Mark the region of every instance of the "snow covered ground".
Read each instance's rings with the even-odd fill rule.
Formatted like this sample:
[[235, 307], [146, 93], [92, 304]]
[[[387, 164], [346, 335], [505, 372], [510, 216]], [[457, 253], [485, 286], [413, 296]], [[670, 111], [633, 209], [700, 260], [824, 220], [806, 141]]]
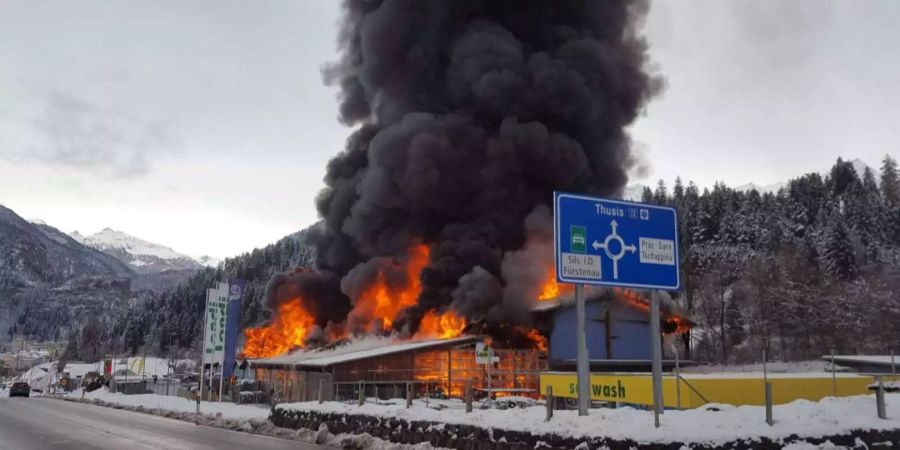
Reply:
[[[113, 358], [113, 372], [127, 369], [132, 373], [142, 376], [149, 377], [156, 375], [161, 378], [170, 371], [168, 364], [170, 360], [163, 358], [149, 357], [130, 357], [126, 358]], [[22, 374], [18, 379], [32, 383], [44, 377], [49, 374], [56, 373], [58, 362], [54, 361], [37, 365]], [[79, 378], [92, 371], [103, 372], [103, 361], [94, 363], [87, 363], [71, 362], [67, 363], [64, 369], [73, 378]], [[196, 363], [191, 360], [171, 360], [178, 364], [192, 368]]]
[[[130, 409], [182, 420], [194, 421], [211, 426], [280, 437], [320, 443], [338, 448], [378, 450], [435, 450], [430, 444], [424, 443], [416, 445], [397, 444], [373, 437], [367, 434], [331, 434], [326, 431], [294, 430], [276, 427], [267, 421], [271, 408], [254, 405], [239, 405], [227, 402], [201, 402], [201, 418], [195, 418], [196, 403], [180, 397], [150, 394], [140, 395], [128, 395], [107, 392], [105, 388], [84, 394], [84, 400], [104, 406], [116, 405]], [[71, 400], [81, 399], [81, 388], [66, 395]], [[6, 395], [0, 391], [0, 397]]]
[[280, 408], [349, 414], [358, 414], [415, 421], [431, 421], [529, 432], [533, 434], [555, 434], [567, 437], [605, 437], [618, 440], [632, 439], [642, 443], [682, 442], [689, 443], [719, 443], [761, 437], [780, 439], [795, 435], [802, 437], [820, 437], [830, 435], [844, 434], [857, 429], [900, 429], [900, 394], [887, 394], [887, 420], [877, 419], [874, 395], [824, 399], [818, 402], [801, 400], [774, 407], [775, 425], [770, 427], [764, 423], [765, 408], [756, 406], [707, 405], [703, 408], [681, 411], [666, 411], [661, 418], [661, 427], [657, 429], [652, 426], [652, 415], [648, 412], [631, 408], [609, 409], [593, 409], [588, 417], [579, 417], [576, 411], [555, 411], [552, 421], [545, 422], [545, 408], [538, 407], [510, 410], [477, 410], [465, 415], [456, 409], [438, 410], [418, 404], [408, 410], [399, 402], [378, 405], [371, 403], [360, 406], [335, 402], [307, 402], [276, 405]]
[[[790, 373], [794, 374], [799, 373], [825, 373], [830, 367], [830, 363], [820, 360], [812, 360], [810, 361], [782, 362], [771, 362], [767, 363], [766, 368], [769, 373]], [[682, 373], [712, 373], [716, 374], [727, 373], [744, 373], [746, 372], [763, 373], [763, 366], [760, 362], [756, 364], [734, 365], [705, 365], [686, 367], [682, 369]], [[848, 370], [838, 366], [838, 371]], [[830, 370], [827, 375], [830, 376]]]
[[[156, 409], [174, 412], [191, 413], [196, 412], [196, 402], [182, 397], [151, 394], [133, 395], [126, 395], [119, 393], [110, 393], [104, 388], [90, 392], [84, 393], [84, 399], [90, 401], [96, 400], [124, 406], [136, 407], [140, 406], [144, 409]], [[234, 419], [258, 419], [267, 420], [270, 411], [268, 407], [253, 405], [240, 405], [229, 402], [211, 402], [203, 401], [200, 408], [201, 413], [214, 415], [221, 413], [223, 417]], [[69, 393], [68, 398], [81, 399], [81, 388]]]
[[[760, 437], [779, 439], [794, 435], [809, 437], [843, 434], [856, 429], [900, 429], [900, 394], [887, 394], [888, 420], [877, 420], [874, 396], [862, 396], [825, 399], [819, 402], [799, 401], [774, 408], [775, 426], [769, 427], [764, 422], [764, 408], [753, 406], [708, 405], [699, 409], [683, 411], [666, 411], [661, 418], [662, 427], [655, 429], [652, 425], [652, 415], [648, 412], [630, 408], [610, 409], [593, 409], [588, 417], [578, 417], [576, 411], [556, 411], [551, 422], [544, 422], [545, 410], [542, 406], [505, 410], [476, 410], [469, 414], [462, 413], [463, 403], [457, 400], [423, 402], [416, 399], [412, 408], [406, 409], [402, 398], [376, 404], [372, 399], [362, 407], [338, 402], [307, 402], [276, 405], [277, 408], [366, 415], [415, 421], [430, 421], [523, 431], [535, 434], [556, 434], [568, 437], [607, 437], [613, 439], [630, 439], [643, 443], [683, 442], [688, 443], [717, 443]], [[238, 405], [226, 402], [202, 402], [201, 411], [211, 424], [216, 420], [223, 422], [226, 427], [308, 440], [316, 440], [316, 433], [307, 431], [292, 436], [293, 431], [279, 429], [267, 424], [270, 408], [253, 405]], [[112, 404], [182, 419], [189, 418], [196, 408], [195, 403], [180, 397], [153, 395], [127, 395], [112, 393], [102, 389], [84, 395], [85, 400], [108, 405]], [[427, 444], [416, 446], [393, 444], [362, 434], [358, 435], [328, 435], [323, 442], [345, 448], [367, 443], [375, 448], [408, 449], [432, 449]], [[80, 389], [68, 395], [70, 399], [81, 399]], [[828, 447], [792, 447], [798, 449]]]

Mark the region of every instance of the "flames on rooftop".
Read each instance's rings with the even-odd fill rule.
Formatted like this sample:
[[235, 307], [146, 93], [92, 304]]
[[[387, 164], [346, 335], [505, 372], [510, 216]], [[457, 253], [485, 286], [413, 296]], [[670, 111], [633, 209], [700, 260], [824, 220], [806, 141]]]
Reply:
[[[315, 316], [303, 307], [303, 300], [298, 298], [294, 301], [283, 302], [271, 321], [263, 326], [245, 329], [246, 343], [242, 353], [248, 357], [269, 357], [312, 345], [325, 345], [339, 342], [347, 337], [346, 324], [329, 324], [324, 331], [318, 329]], [[365, 289], [350, 314], [357, 322], [365, 324], [359, 333], [392, 333], [392, 325], [404, 315], [404, 308], [416, 305], [414, 301], [421, 292], [421, 283], [416, 275], [425, 265], [429, 249], [425, 246], [418, 246], [410, 250], [413, 255], [409, 260], [406, 270], [410, 276], [408, 283], [398, 288], [386, 286], [383, 275], [375, 277], [375, 284]], [[416, 332], [405, 338], [417, 340], [454, 338], [466, 334], [490, 336], [505, 346], [516, 348], [531, 348], [546, 351], [548, 347], [547, 337], [537, 328], [482, 319], [472, 321], [451, 309], [433, 309], [426, 312], [419, 322]], [[547, 265], [546, 270], [549, 275], [542, 277], [542, 284], [534, 287], [533, 292], [539, 292], [538, 301], [549, 301], [574, 293], [574, 285], [557, 282], [553, 265]], [[661, 313], [662, 329], [665, 334], [685, 333], [691, 329], [691, 322], [674, 312]], [[615, 288], [613, 292], [616, 298], [644, 311], [649, 311], [649, 301], [636, 290]], [[555, 293], [553, 297], [547, 296], [549, 292]]]

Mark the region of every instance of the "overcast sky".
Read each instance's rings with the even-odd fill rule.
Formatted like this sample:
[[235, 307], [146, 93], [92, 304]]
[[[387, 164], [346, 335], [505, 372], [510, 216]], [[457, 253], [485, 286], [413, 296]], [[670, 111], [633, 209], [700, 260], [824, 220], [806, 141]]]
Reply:
[[[67, 232], [93, 233], [107, 226], [195, 255], [230, 256], [274, 241], [317, 220], [313, 204], [328, 158], [341, 149], [349, 130], [338, 124], [334, 90], [323, 85], [319, 68], [334, 58], [338, 2], [333, 0], [281, 1], [84, 1], [0, 0], [0, 203], [29, 219], [41, 219]], [[655, 68], [666, 77], [668, 88], [632, 129], [649, 170], [632, 181], [646, 183], [683, 177], [704, 186], [720, 180], [732, 185], [775, 183], [806, 172], [826, 170], [837, 157], [859, 158], [876, 168], [885, 152], [900, 157], [900, 55], [900, 1], [781, 1], [670, 0], [655, 2], [646, 26]]]

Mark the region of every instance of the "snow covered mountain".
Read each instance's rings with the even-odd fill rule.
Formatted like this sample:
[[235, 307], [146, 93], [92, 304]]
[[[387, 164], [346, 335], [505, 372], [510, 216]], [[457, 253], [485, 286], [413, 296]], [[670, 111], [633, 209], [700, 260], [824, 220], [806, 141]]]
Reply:
[[0, 206], [0, 291], [4, 288], [21, 289], [35, 287], [57, 286], [62, 283], [85, 277], [128, 277], [133, 275], [132, 270], [121, 262], [101, 252], [85, 247], [58, 230], [48, 225], [32, 223], [23, 219], [10, 209]]
[[214, 258], [206, 257], [203, 263], [187, 255], [179, 253], [168, 247], [150, 242], [130, 235], [123, 232], [106, 228], [99, 232], [88, 236], [83, 235], [76, 231], [70, 234], [73, 239], [89, 247], [99, 250], [116, 258], [132, 267], [137, 273], [157, 273], [170, 270], [198, 270], [207, 265]]
[[873, 168], [858, 158], [857, 158], [850, 161], [854, 168], [857, 174], [861, 178], [863, 178], [866, 169], [869, 169], [878, 180], [879, 171]]
[[744, 192], [748, 192], [754, 190], [761, 194], [770, 193], [777, 193], [779, 189], [785, 188], [788, 184], [785, 182], [777, 182], [772, 184], [762, 185], [758, 185], [754, 183], [749, 183], [735, 187], [734, 190]]
[[206, 255], [199, 256], [194, 256], [193, 259], [203, 266], [213, 268], [217, 267], [217, 266], [224, 261], [222, 259]]
[[27, 221], [8, 208], [0, 206], [0, 336], [24, 335], [42, 339], [64, 339], [68, 331], [93, 316], [104, 320], [122, 309], [132, 297], [131, 284], [136, 275], [134, 270], [113, 256], [81, 244], [61, 231], [49, 225]]
[[634, 185], [629, 185], [624, 189], [622, 197], [623, 200], [632, 201], [641, 201], [643, 191], [646, 185], [640, 184], [632, 184]]

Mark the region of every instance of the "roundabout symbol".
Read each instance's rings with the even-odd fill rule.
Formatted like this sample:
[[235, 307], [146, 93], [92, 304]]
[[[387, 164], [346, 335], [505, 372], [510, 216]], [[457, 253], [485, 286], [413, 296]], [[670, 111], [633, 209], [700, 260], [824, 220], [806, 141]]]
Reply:
[[[591, 246], [596, 250], [602, 248], [610, 259], [613, 261], [613, 278], [618, 280], [618, 261], [624, 256], [626, 251], [633, 253], [636, 251], [636, 247], [632, 244], [626, 245], [624, 241], [617, 231], [618, 224], [614, 219], [610, 224], [612, 231], [605, 239], [602, 244], [595, 240]], [[618, 245], [618, 252], [614, 252], [610, 245], [614, 240]]]

